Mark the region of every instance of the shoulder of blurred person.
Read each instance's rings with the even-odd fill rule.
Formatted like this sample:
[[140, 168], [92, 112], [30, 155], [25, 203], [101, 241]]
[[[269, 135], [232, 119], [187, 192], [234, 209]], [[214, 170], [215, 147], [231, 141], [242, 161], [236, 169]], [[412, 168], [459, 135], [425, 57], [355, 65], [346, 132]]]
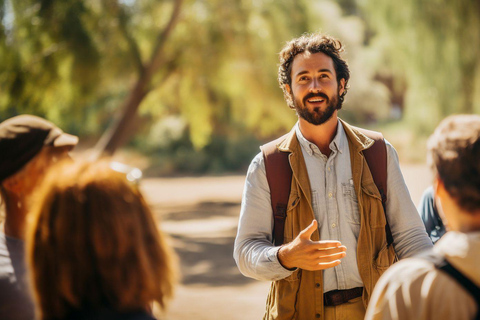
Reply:
[[24, 241], [4, 235], [4, 233], [0, 233], [0, 319], [7, 320], [27, 320], [34, 319], [34, 309], [33, 300], [31, 299], [26, 277], [26, 266], [24, 258]]
[[[416, 257], [400, 261], [392, 266], [380, 279], [376, 286], [366, 314], [366, 319], [474, 319], [477, 311], [477, 305], [472, 295], [461, 285], [449, 275], [435, 267], [434, 263], [422, 257]], [[456, 269], [473, 281], [476, 285], [480, 287], [480, 274], [477, 269], [480, 262], [480, 232], [469, 233], [449, 232], [437, 242], [433, 250], [435, 254], [445, 257]]]

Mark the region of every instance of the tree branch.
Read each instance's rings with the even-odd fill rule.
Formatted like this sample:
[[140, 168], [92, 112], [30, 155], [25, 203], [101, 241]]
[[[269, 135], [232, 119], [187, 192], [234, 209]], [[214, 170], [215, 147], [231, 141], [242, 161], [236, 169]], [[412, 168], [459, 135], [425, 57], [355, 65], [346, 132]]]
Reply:
[[136, 66], [137, 71], [139, 75], [143, 72], [144, 68], [139, 47], [137, 43], [131, 34], [128, 30], [127, 25], [129, 18], [127, 13], [117, 0], [113, 1], [105, 0], [103, 2], [107, 10], [114, 13], [119, 26], [120, 31], [124, 38], [127, 42], [130, 53], [133, 59]]
[[143, 72], [144, 68], [138, 44], [127, 29], [128, 16], [123, 7], [119, 7], [119, 13], [118, 18], [120, 29], [126, 40], [129, 46], [130, 51], [134, 59], [139, 74]]
[[151, 88], [150, 87], [153, 76], [165, 62], [161, 62], [163, 58], [162, 53], [163, 49], [178, 19], [183, 0], [175, 0], [173, 11], [167, 24], [163, 30], [158, 35], [154, 49], [152, 52], [150, 62], [143, 68], [144, 72], [141, 72], [129, 95], [122, 106], [121, 111], [117, 116], [112, 124], [102, 136], [95, 147], [94, 157], [97, 158], [103, 154], [111, 155], [127, 140], [128, 136], [132, 134], [132, 124], [138, 109], [141, 103]]
[[161, 33], [157, 37], [156, 44], [151, 56], [149, 65], [150, 73], [152, 74], [156, 72], [162, 63], [162, 55], [160, 54], [178, 19], [183, 0], [175, 0], [174, 7], [169, 21]]

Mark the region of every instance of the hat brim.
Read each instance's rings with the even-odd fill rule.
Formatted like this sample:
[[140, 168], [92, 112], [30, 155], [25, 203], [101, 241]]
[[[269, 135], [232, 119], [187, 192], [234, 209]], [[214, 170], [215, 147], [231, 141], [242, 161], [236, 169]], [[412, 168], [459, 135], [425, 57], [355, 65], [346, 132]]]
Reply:
[[65, 133], [64, 132], [56, 138], [53, 143], [53, 146], [56, 147], [62, 147], [69, 146], [73, 147], [77, 145], [79, 140], [78, 137], [67, 133]]

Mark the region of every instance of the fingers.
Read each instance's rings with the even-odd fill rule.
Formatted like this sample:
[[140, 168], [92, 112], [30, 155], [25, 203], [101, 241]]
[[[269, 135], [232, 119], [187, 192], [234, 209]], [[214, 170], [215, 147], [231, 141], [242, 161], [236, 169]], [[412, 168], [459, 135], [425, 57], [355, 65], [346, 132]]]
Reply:
[[347, 250], [346, 246], [340, 245], [342, 246], [337, 247], [321, 249], [318, 249], [317, 251], [320, 255], [321, 256], [326, 256], [339, 253], [345, 253]]
[[305, 265], [304, 269], [311, 271], [323, 270], [334, 267], [340, 264], [341, 263], [341, 259], [345, 257], [346, 255], [343, 251], [342, 253], [334, 254], [335, 255], [326, 256], [316, 259], [313, 261]]
[[299, 237], [302, 239], [310, 239], [312, 235], [317, 229], [317, 221], [314, 219], [308, 227], [303, 230], [299, 233]]
[[317, 258], [318, 263], [325, 263], [332, 262], [336, 260], [339, 260], [345, 257], [347, 253], [343, 252], [338, 252], [340, 253], [337, 253], [325, 256], [319, 256], [318, 260]]
[[321, 263], [317, 264], [317, 266], [311, 269], [310, 270], [310, 271], [314, 271], [323, 270], [337, 266], [342, 262], [339, 260], [334, 260], [334, 261], [326, 263]]
[[340, 260], [346, 256], [346, 246], [341, 246], [341, 247], [323, 250], [316, 250], [315, 253], [312, 253], [309, 258], [305, 260], [304, 269], [312, 271], [318, 270], [322, 270], [337, 266], [342, 262]]
[[312, 246], [314, 249], [321, 250], [327, 250], [329, 249], [342, 247], [342, 245], [340, 241], [334, 240], [324, 240], [320, 241], [316, 241], [312, 242]]

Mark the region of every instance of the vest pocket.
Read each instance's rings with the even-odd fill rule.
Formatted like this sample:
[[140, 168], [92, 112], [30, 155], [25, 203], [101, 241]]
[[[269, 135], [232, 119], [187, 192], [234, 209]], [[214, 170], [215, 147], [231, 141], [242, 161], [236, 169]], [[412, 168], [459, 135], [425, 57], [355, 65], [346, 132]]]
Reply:
[[371, 212], [366, 217], [371, 228], [375, 229], [380, 228], [384, 229], [386, 222], [385, 215], [383, 210], [382, 201], [377, 189], [376, 185], [372, 182], [362, 185], [362, 201], [365, 212]]
[[360, 225], [360, 217], [358, 205], [358, 201], [352, 179], [350, 179], [349, 183], [342, 183], [343, 198], [345, 202], [346, 210], [346, 217], [348, 222], [356, 225]]
[[382, 247], [380, 251], [378, 253], [373, 263], [374, 266], [377, 271], [381, 274], [394, 263], [396, 259], [396, 255], [393, 246], [387, 247], [387, 246], [386, 242]]

